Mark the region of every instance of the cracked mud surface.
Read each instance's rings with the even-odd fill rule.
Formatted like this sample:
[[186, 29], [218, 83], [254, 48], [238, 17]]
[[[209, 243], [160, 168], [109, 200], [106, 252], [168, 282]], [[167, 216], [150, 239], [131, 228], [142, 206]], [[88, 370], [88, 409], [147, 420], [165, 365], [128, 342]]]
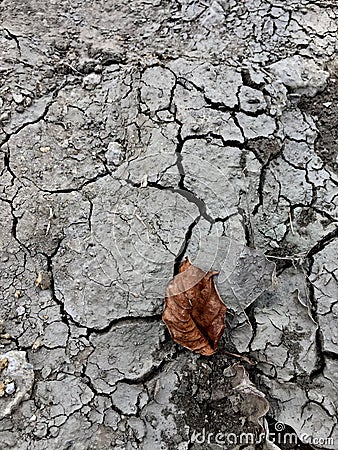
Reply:
[[[0, 138], [0, 206], [1, 210], [0, 287], [0, 449], [205, 449], [238, 448], [238, 442], [216, 443], [216, 433], [264, 433], [264, 442], [240, 447], [250, 449], [334, 449], [338, 448], [337, 213], [338, 189], [337, 166], [337, 44], [338, 8], [334, 1], [289, 0], [161, 1], [67, 2], [61, 5], [52, 2], [4, 0], [1, 29]], [[221, 351], [206, 359], [175, 345], [161, 320], [166, 284], [185, 255], [204, 270], [219, 270], [218, 289], [228, 307], [226, 332], [219, 345]], [[279, 425], [297, 436], [293, 444], [273, 440]], [[254, 364], [242, 362], [226, 354], [224, 350], [243, 355]], [[202, 431], [214, 434], [201, 443]]]

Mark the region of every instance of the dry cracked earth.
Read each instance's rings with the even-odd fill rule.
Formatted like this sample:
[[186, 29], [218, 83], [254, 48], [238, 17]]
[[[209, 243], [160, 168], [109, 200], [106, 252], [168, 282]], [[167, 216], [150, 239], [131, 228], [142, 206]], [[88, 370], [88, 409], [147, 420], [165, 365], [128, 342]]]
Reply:
[[[3, 0], [1, 26], [0, 141], [0, 271], [0, 449], [117, 449], [266, 449], [338, 449], [338, 367], [337, 236], [338, 168], [337, 151], [338, 75], [337, 46], [338, 6], [335, 0], [151, 0], [77, 1]], [[226, 331], [214, 356], [202, 357], [174, 344], [161, 320], [166, 285], [186, 255], [203, 270], [220, 270], [216, 283], [227, 308]]]

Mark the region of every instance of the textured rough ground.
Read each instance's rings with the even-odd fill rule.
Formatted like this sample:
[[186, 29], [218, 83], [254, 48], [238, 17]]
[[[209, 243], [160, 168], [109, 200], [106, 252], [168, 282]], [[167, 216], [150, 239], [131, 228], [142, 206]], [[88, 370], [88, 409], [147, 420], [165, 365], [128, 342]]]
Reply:
[[[338, 10], [336, 2], [303, 0], [149, 1], [49, 2], [4, 0], [2, 5], [0, 82], [0, 226], [1, 367], [0, 372], [0, 449], [208, 449], [233, 448], [232, 443], [216, 443], [216, 433], [256, 432], [266, 425], [264, 449], [336, 449], [338, 445], [337, 214], [338, 189], [337, 114], [338, 83], [337, 42]], [[161, 321], [165, 285], [186, 253], [200, 268], [220, 270], [218, 288], [229, 309], [226, 334], [219, 347], [245, 355], [255, 364], [245, 366], [258, 390], [252, 386], [234, 358], [219, 353], [207, 359], [175, 346]], [[288, 446], [272, 438], [280, 430], [298, 433], [298, 442]], [[201, 430], [215, 435], [201, 443]], [[277, 266], [276, 279], [271, 280], [272, 263]]]

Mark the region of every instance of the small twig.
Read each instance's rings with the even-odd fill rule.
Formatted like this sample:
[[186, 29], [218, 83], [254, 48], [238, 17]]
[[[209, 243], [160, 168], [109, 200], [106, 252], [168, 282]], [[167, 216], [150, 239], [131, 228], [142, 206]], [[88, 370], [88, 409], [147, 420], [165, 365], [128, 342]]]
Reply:
[[77, 72], [79, 75], [84, 76], [85, 74], [81, 72], [69, 64], [65, 62], [63, 62], [64, 65], [68, 67], [75, 72]]
[[226, 354], [226, 355], [241, 359], [242, 360], [246, 362], [251, 365], [255, 365], [255, 362], [252, 361], [248, 358], [242, 355], [237, 354], [229, 352], [225, 350], [222, 349], [220, 350], [222, 354]]
[[52, 219], [54, 214], [53, 213], [52, 207], [49, 207], [49, 213], [48, 222], [45, 234], [47, 236], [49, 232], [51, 225], [51, 219]]
[[140, 221], [145, 228], [149, 231], [149, 227], [148, 226], [144, 221], [138, 214], [139, 213], [135, 213], [135, 217]]
[[300, 254], [298, 255], [294, 255], [283, 257], [276, 256], [272, 255], [265, 255], [266, 258], [270, 258], [284, 260], [296, 260], [303, 259], [305, 256], [305, 254]]

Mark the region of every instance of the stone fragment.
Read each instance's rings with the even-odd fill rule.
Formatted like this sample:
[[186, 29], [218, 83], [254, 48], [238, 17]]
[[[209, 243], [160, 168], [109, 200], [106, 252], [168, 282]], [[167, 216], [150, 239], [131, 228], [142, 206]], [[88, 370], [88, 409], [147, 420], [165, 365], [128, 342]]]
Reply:
[[5, 369], [8, 365], [8, 358], [6, 357], [1, 356], [0, 359], [0, 372]]
[[[29, 398], [33, 386], [34, 376], [33, 366], [26, 361], [26, 352], [13, 350], [0, 356], [0, 361], [7, 361], [7, 362], [0, 375], [2, 380], [4, 380], [1, 391], [7, 394], [0, 399], [0, 420], [10, 415], [18, 406], [21, 402]], [[12, 380], [6, 384], [6, 379]]]
[[101, 76], [100, 74], [92, 73], [83, 78], [82, 86], [87, 90], [92, 90], [96, 88], [99, 83], [100, 85], [101, 80]]
[[12, 93], [12, 96], [15, 103], [20, 104], [24, 101], [24, 96], [20, 93], [16, 94], [18, 93]]
[[35, 279], [35, 283], [36, 287], [38, 287], [43, 290], [48, 289], [50, 288], [51, 284], [51, 274], [48, 272], [41, 271], [42, 272], [39, 272], [36, 281]]
[[15, 385], [15, 384], [13, 381], [6, 384], [5, 391], [5, 393], [8, 395], [12, 395], [15, 391], [16, 390]]

